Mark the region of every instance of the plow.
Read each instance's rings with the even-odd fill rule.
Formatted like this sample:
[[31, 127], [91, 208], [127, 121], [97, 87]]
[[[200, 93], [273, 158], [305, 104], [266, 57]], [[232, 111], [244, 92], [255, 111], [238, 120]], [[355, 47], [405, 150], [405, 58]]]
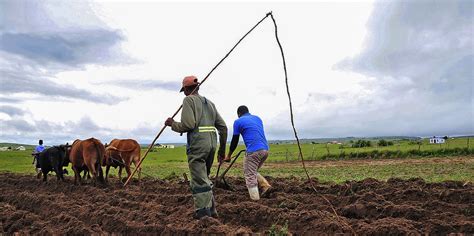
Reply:
[[232, 156], [232, 160], [230, 163], [220, 176], [219, 175], [220, 169], [223, 163], [223, 161], [220, 162], [218, 168], [215, 179], [214, 185], [215, 187], [233, 191], [234, 190], [232, 186], [228, 184], [226, 180], [225, 181], [225, 176], [227, 173], [232, 167], [241, 154], [242, 153], [246, 151], [245, 148], [244, 150], [240, 150], [233, 158]]

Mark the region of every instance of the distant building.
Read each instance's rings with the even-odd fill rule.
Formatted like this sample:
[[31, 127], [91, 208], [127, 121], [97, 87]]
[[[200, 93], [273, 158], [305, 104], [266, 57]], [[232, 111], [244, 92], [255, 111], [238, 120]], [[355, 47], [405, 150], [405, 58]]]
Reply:
[[0, 147], [0, 151], [7, 151], [12, 149], [9, 147]]
[[20, 146], [15, 149], [16, 150], [20, 151], [24, 151], [27, 149], [23, 146]]
[[328, 144], [336, 144], [341, 145], [342, 143], [338, 141], [330, 141], [332, 142], [328, 142]]
[[163, 149], [174, 149], [175, 147], [175, 145], [170, 145], [158, 144], [154, 147], [156, 148]]
[[445, 139], [441, 137], [437, 137], [433, 136], [434, 137], [430, 138], [430, 144], [440, 144], [445, 143]]

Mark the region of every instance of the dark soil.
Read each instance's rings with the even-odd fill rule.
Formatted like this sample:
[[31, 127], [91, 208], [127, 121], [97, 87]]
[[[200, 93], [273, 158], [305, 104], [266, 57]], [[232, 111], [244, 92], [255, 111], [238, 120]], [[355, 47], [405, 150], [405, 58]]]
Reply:
[[[139, 183], [135, 181], [125, 188], [114, 178], [109, 185], [95, 187], [90, 184], [75, 187], [71, 178], [62, 183], [53, 179], [45, 183], [30, 176], [0, 173], [0, 234], [103, 234], [108, 233], [131, 234], [243, 234], [257, 232], [268, 234], [272, 231], [288, 232], [296, 235], [325, 233], [329, 234], [390, 235], [425, 234], [445, 235], [451, 233], [474, 234], [474, 187], [472, 183], [451, 182], [435, 183], [427, 183], [421, 179], [402, 180], [398, 179], [391, 179], [386, 182], [372, 179], [356, 182], [347, 182], [343, 184], [323, 184], [315, 182], [318, 193], [314, 192], [307, 181], [295, 179], [280, 179], [268, 178], [274, 188], [268, 197], [256, 202], [250, 201], [243, 179], [229, 178], [228, 182], [237, 190], [232, 191], [215, 188], [214, 192], [217, 200], [220, 219], [207, 218], [200, 220], [192, 220], [193, 202], [187, 183], [174, 180], [145, 179]], [[324, 198], [330, 201], [338, 214], [334, 214], [332, 208]]]

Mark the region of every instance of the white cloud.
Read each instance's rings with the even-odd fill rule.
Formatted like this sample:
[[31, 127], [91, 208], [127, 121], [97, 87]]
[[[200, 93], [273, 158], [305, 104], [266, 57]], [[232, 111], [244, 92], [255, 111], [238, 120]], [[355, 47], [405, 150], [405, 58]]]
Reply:
[[[286, 55], [297, 128], [304, 137], [447, 134], [473, 132], [468, 123], [472, 113], [462, 109], [473, 105], [472, 88], [464, 75], [472, 73], [472, 58], [465, 51], [472, 52], [472, 32], [465, 26], [472, 23], [471, 13], [451, 4], [437, 9], [425, 1], [412, 6], [402, 2], [376, 4], [374, 10], [371, 2], [232, 3], [107, 2], [55, 2], [3, 1], [8, 24], [1, 24], [2, 40], [13, 45], [2, 50], [2, 60], [24, 62], [16, 75], [21, 76], [2, 93], [0, 104], [20, 106], [26, 113], [15, 121], [4, 112], [0, 119], [2, 126], [1, 140], [35, 143], [39, 137], [56, 142], [94, 136], [106, 140], [116, 137], [137, 139], [141, 142], [150, 142], [165, 120], [178, 108], [184, 96], [177, 93], [182, 77], [193, 74], [202, 79], [246, 31], [269, 11], [273, 11], [279, 26], [279, 33]], [[292, 138], [281, 59], [274, 37], [272, 22], [268, 20], [258, 27], [211, 76], [200, 92], [213, 101], [230, 128], [236, 116], [237, 106], [245, 104], [265, 121], [268, 139]], [[185, 138], [167, 130], [158, 142], [185, 142]], [[37, 86], [30, 88], [20, 84], [26, 79]], [[3, 63], [2, 71], [11, 71], [12, 63]], [[438, 17], [425, 17], [431, 12], [435, 12]], [[443, 99], [434, 106], [432, 100]], [[25, 42], [16, 44], [13, 39]], [[50, 89], [56, 93], [48, 95]]]
[[399, 1], [377, 3], [368, 25], [369, 31], [365, 48], [357, 55], [341, 62], [336, 68], [355, 71], [374, 78], [363, 83], [363, 87], [369, 91], [373, 91], [371, 103], [355, 105], [360, 111], [354, 115], [364, 129], [359, 132], [364, 135], [385, 135], [389, 134], [406, 135], [461, 134], [474, 134], [473, 99], [473, 83], [474, 47], [472, 33], [474, 14], [465, 11], [466, 7], [472, 7], [472, 1], [455, 1], [413, 2]]

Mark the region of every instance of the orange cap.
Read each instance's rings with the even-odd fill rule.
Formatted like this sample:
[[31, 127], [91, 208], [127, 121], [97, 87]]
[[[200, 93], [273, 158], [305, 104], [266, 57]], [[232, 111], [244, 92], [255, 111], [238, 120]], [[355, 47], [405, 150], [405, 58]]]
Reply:
[[184, 86], [185, 87], [196, 85], [198, 84], [198, 80], [196, 76], [187, 76], [183, 79], [182, 83], [182, 87], [180, 91], [181, 92], [185, 91], [184, 90]]

